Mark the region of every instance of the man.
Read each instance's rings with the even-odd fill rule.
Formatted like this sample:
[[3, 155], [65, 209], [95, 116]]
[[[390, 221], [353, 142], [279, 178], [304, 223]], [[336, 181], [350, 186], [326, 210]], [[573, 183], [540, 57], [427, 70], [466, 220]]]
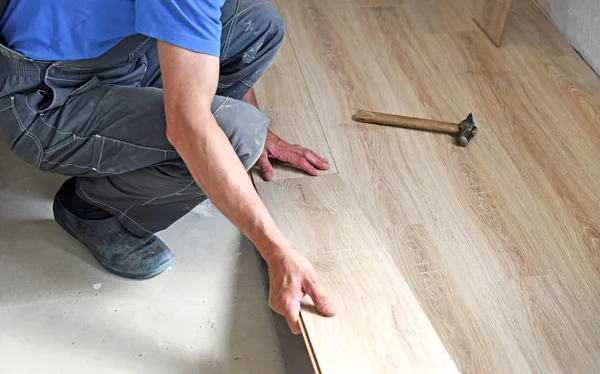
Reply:
[[174, 258], [169, 248], [155, 236], [207, 198], [253, 242], [269, 266], [271, 308], [286, 317], [293, 333], [300, 333], [297, 322], [302, 296], [309, 294], [322, 314], [333, 317], [335, 308], [324, 293], [312, 266], [283, 236], [253, 188], [246, 171], [258, 161], [266, 180], [272, 178], [269, 156], [298, 165], [312, 175], [328, 168], [327, 161], [308, 149], [286, 143], [268, 130], [268, 120], [258, 109], [242, 100], [252, 101], [252, 86], [272, 63], [283, 39], [284, 27], [276, 10], [265, 0], [60, 0], [10, 0], [0, 20], [0, 136], [20, 158], [41, 170], [72, 176], [56, 194], [53, 209], [57, 223], [87, 247], [104, 267], [120, 276], [140, 279], [154, 276], [165, 270]]

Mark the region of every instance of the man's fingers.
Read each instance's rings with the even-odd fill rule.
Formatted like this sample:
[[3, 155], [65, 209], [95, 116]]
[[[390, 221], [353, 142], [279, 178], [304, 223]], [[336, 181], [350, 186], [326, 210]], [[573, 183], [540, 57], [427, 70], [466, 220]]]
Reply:
[[320, 157], [318, 153], [306, 148], [299, 145], [293, 145], [292, 148], [295, 153], [304, 158], [317, 168], [321, 170], [329, 170], [329, 162], [326, 158]]
[[282, 314], [285, 318], [292, 333], [296, 335], [302, 333], [298, 322], [300, 310], [300, 301], [296, 302], [290, 301], [283, 299], [281, 305], [283, 313]]
[[264, 179], [267, 181], [271, 180], [273, 176], [273, 169], [271, 164], [268, 159], [268, 155], [266, 149], [261, 155], [258, 160], [258, 164]]
[[328, 160], [325, 159], [320, 157], [315, 153], [314, 152], [307, 149], [306, 148], [303, 152], [303, 154], [304, 158], [309, 161], [312, 165], [321, 170], [327, 170], [329, 169], [329, 165]]
[[292, 333], [296, 335], [301, 333], [300, 327], [298, 322], [300, 310], [300, 302], [298, 301], [296, 302], [292, 301], [285, 296], [281, 295], [278, 297], [273, 296], [273, 290], [270, 290], [271, 294], [269, 298], [269, 307], [274, 311], [284, 317]]
[[325, 293], [321, 285], [318, 281], [316, 282], [311, 282], [306, 289], [307, 294], [311, 297], [314, 303], [317, 310], [324, 315], [328, 317], [333, 317], [336, 313], [336, 309], [333, 303]]
[[282, 161], [288, 162], [301, 168], [309, 174], [314, 176], [318, 176], [319, 172], [315, 169], [315, 167], [308, 162], [304, 157], [295, 153], [290, 152], [285, 158], [286, 159]]
[[299, 314], [295, 315], [297, 316], [291, 317], [293, 316], [287, 317], [286, 316], [286, 320], [291, 331], [294, 335], [297, 335], [301, 333], [301, 329], [300, 328], [298, 318], [299, 320]]

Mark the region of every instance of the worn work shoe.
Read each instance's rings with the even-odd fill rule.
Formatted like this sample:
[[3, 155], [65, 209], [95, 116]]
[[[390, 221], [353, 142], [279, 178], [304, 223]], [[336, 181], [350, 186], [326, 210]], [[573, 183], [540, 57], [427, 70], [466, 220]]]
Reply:
[[146, 279], [157, 275], [166, 270], [173, 260], [173, 254], [166, 245], [159, 238], [154, 235], [142, 238], [132, 234], [114, 217], [98, 220], [89, 220], [83, 219], [74, 214], [67, 209], [57, 194], [54, 200], [53, 211], [56, 222], [71, 235], [85, 245], [99, 262], [108, 270], [122, 277], [137, 279]]

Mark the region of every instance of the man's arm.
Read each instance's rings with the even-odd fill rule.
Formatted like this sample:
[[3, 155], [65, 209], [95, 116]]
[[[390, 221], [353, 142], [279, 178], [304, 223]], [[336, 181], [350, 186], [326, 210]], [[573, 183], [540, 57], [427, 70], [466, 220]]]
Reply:
[[218, 125], [210, 110], [217, 86], [219, 73], [219, 57], [194, 52], [160, 41], [158, 47], [162, 78], [167, 125], [167, 137], [187, 166], [197, 184], [219, 210], [253, 242], [269, 266], [271, 288], [269, 304], [275, 311], [285, 316], [293, 332], [299, 333], [297, 322], [301, 300], [305, 294], [309, 294], [320, 312], [328, 316], [335, 315], [334, 306], [324, 293], [313, 268], [307, 260], [296, 251], [280, 231], [253, 187], [242, 164], [226, 136]]

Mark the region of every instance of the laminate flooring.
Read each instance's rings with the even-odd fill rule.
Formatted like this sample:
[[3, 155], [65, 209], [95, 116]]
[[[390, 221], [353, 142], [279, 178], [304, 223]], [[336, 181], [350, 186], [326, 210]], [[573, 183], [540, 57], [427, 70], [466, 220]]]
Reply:
[[483, 31], [487, 33], [491, 40], [498, 46], [500, 46], [503, 37], [503, 33], [510, 10], [510, 7], [512, 0], [477, 0], [477, 8], [474, 20], [479, 24]]
[[[263, 182], [255, 175], [256, 187], [287, 236], [313, 261], [331, 296], [340, 304], [340, 315], [327, 320], [306, 311], [301, 315], [321, 373], [452, 372], [441, 343], [461, 373], [596, 373], [600, 362], [600, 80], [531, 1], [514, 1], [501, 48], [497, 48], [472, 20], [477, 8], [471, 0], [274, 0], [287, 26], [286, 45], [274, 67], [257, 87], [259, 101], [274, 118], [272, 130], [333, 158], [334, 167], [328, 176], [308, 177], [281, 167], [274, 182]], [[472, 111], [480, 132], [467, 148], [456, 147], [451, 136], [352, 122], [351, 115], [361, 109], [458, 122]]]
[[302, 312], [302, 319], [307, 332], [313, 354], [322, 373], [371, 373], [402, 372], [425, 373], [435, 372], [451, 373], [456, 372], [456, 368], [420, 306], [378, 237], [374, 229], [339, 176], [332, 174], [313, 179], [295, 178], [257, 185], [259, 193], [266, 198], [267, 206], [286, 235], [294, 240], [295, 245], [303, 251], [321, 275], [324, 286], [331, 291], [332, 300], [339, 307], [338, 316], [334, 318], [322, 318], [315, 310], [310, 300]]

